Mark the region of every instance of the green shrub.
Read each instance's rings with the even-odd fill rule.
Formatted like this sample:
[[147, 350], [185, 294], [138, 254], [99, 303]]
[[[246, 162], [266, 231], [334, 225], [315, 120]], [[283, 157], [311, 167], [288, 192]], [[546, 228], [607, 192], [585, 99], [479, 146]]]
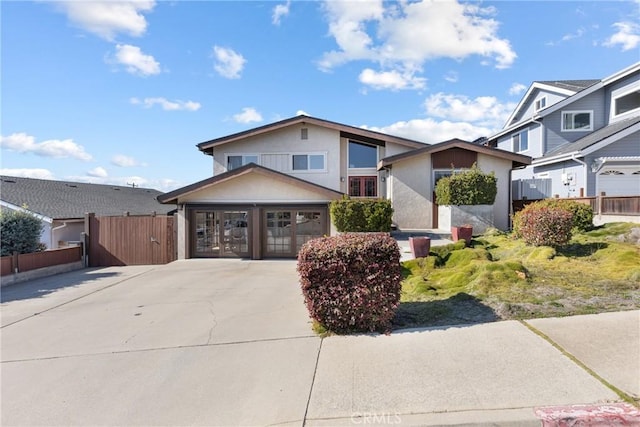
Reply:
[[304, 244], [298, 255], [298, 269], [304, 299], [311, 318], [327, 330], [340, 333], [360, 331], [384, 331], [389, 328], [400, 300], [401, 280], [400, 252], [396, 240], [384, 233], [350, 234], [314, 239]]
[[527, 206], [521, 211], [515, 214], [513, 222], [514, 228], [514, 233], [518, 238], [522, 238], [527, 244], [537, 246], [550, 246], [555, 247], [567, 244], [571, 238], [571, 232], [573, 225], [573, 218], [571, 213], [564, 208], [549, 206], [537, 203], [534, 203]]
[[43, 230], [43, 225], [40, 219], [27, 212], [10, 210], [8, 209], [0, 211], [0, 256], [6, 256], [17, 252], [21, 254], [36, 252], [46, 249], [40, 243], [40, 237]]
[[573, 223], [573, 227], [580, 231], [589, 231], [593, 226], [593, 210], [590, 205], [571, 200], [550, 198], [537, 202], [535, 202], [541, 206], [554, 207], [562, 208], [568, 211], [572, 214]]
[[340, 232], [389, 232], [391, 229], [393, 210], [390, 200], [374, 199], [353, 199], [346, 198], [331, 202], [330, 209], [331, 219], [336, 228]]
[[472, 168], [466, 171], [442, 178], [437, 183], [435, 191], [436, 195], [436, 200], [439, 205], [492, 205], [495, 201], [497, 193], [497, 180], [493, 171], [487, 174], [478, 169], [475, 164]]

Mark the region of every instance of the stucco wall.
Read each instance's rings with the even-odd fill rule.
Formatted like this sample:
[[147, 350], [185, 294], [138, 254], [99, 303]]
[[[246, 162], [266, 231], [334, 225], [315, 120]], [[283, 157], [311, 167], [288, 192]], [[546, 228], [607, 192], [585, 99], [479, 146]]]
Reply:
[[[226, 172], [226, 156], [230, 154], [286, 154], [322, 152], [326, 154], [327, 172], [303, 172], [288, 170], [280, 171], [301, 179], [339, 191], [341, 190], [340, 136], [338, 131], [316, 126], [301, 124], [287, 128], [248, 138], [241, 141], [228, 143], [214, 148], [214, 176]], [[301, 139], [301, 128], [308, 128], [308, 140]]]
[[431, 201], [432, 186], [431, 182], [432, 178], [430, 165], [431, 161], [430, 154], [425, 154], [394, 163], [390, 178], [390, 192], [394, 209], [393, 221], [401, 230], [422, 229], [432, 228], [432, 205]]
[[509, 225], [510, 203], [510, 192], [511, 184], [509, 172], [513, 163], [509, 160], [503, 159], [479, 153], [477, 163], [479, 169], [486, 173], [494, 171], [497, 181], [497, 194], [494, 206], [494, 226], [499, 229], [504, 230], [508, 229]]

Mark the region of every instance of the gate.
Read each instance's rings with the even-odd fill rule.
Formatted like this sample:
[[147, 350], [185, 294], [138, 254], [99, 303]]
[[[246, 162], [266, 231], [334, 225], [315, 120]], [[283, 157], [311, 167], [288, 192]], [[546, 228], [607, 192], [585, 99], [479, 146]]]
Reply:
[[93, 214], [87, 214], [85, 221], [85, 230], [87, 241], [87, 248], [90, 267], [104, 266], [144, 265], [165, 264], [174, 261], [176, 257], [175, 245], [174, 220], [173, 216], [135, 216], [97, 217]]

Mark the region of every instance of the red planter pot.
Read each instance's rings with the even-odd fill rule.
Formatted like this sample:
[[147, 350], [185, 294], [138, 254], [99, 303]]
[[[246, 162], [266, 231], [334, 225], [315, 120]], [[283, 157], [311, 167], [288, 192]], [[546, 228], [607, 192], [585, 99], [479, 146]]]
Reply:
[[466, 243], [466, 246], [470, 246], [471, 241], [472, 237], [472, 232], [473, 230], [471, 226], [463, 226], [455, 227], [455, 226], [451, 228], [452, 236], [453, 241], [463, 240], [464, 239]]
[[412, 254], [416, 258], [426, 257], [429, 255], [431, 240], [429, 237], [409, 237], [409, 242]]

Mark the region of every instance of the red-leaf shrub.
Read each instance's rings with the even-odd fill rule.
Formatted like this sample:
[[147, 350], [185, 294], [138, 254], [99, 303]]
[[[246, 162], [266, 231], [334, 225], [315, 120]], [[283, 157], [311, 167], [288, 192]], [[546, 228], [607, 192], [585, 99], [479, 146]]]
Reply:
[[573, 217], [572, 213], [563, 208], [546, 206], [541, 204], [534, 203], [525, 207], [526, 208], [515, 214], [513, 222], [515, 236], [521, 238], [529, 245], [542, 246], [561, 246], [567, 244], [571, 238], [571, 232], [573, 225]]
[[384, 331], [389, 328], [400, 300], [401, 283], [402, 279], [399, 248], [395, 239], [384, 233], [371, 233], [369, 234], [350, 234], [314, 239], [304, 244], [298, 255], [298, 269], [302, 290], [310, 316], [328, 330], [340, 333], [362, 331]]

